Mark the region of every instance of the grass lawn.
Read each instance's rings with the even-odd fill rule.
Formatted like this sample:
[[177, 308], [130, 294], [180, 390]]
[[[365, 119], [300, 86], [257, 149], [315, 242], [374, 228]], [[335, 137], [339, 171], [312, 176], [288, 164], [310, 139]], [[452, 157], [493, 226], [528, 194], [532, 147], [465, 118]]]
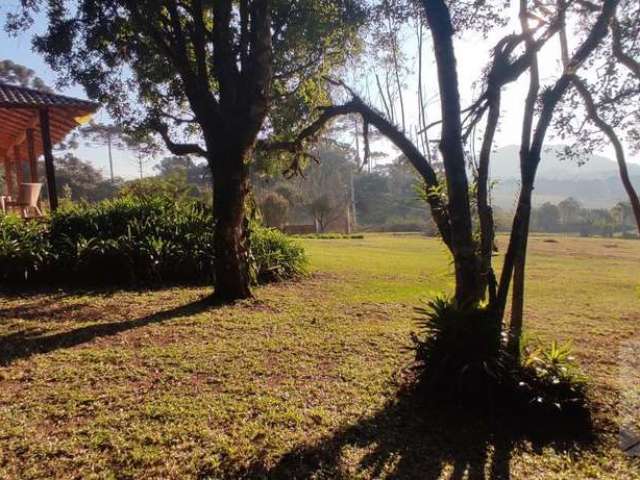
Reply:
[[639, 411], [627, 407], [640, 387], [637, 371], [620, 370], [620, 353], [640, 344], [640, 241], [537, 237], [531, 238], [527, 291], [526, 330], [545, 339], [572, 340], [578, 359], [590, 378], [590, 393], [598, 436], [595, 442], [573, 448], [504, 434], [501, 426], [448, 417], [397, 395], [411, 359], [410, 334], [415, 328], [413, 307], [438, 292], [451, 289], [450, 261], [439, 241], [414, 235], [372, 235], [358, 240], [301, 240], [310, 255], [312, 274], [301, 282], [258, 287], [255, 300], [213, 309], [198, 301], [210, 292], [202, 288], [177, 288], [146, 292], [73, 293], [59, 292], [1, 299], [0, 315], [0, 479], [255, 478], [447, 478], [583, 479], [587, 478], [640, 479], [640, 460], [628, 457], [618, 449], [618, 417], [621, 411], [638, 419]]

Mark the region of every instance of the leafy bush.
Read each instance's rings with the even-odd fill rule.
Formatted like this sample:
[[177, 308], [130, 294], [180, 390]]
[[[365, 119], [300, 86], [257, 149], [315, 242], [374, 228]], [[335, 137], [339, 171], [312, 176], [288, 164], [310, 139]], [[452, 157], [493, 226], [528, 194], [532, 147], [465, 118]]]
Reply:
[[[0, 216], [0, 282], [10, 284], [25, 283], [34, 284], [55, 283], [106, 285], [112, 284], [189, 283], [212, 282], [214, 277], [214, 226], [210, 207], [193, 200], [174, 202], [162, 197], [140, 198], [126, 197], [90, 205], [74, 204], [53, 214], [41, 222], [25, 222], [10, 216]], [[256, 225], [252, 228], [251, 241], [256, 281], [269, 281], [289, 278], [304, 271], [305, 256], [303, 250], [281, 234]]]
[[255, 268], [256, 282], [276, 281], [294, 277], [304, 274], [307, 261], [303, 248], [277, 229], [254, 228], [252, 232], [251, 247]]
[[517, 393], [520, 399], [543, 413], [567, 411], [575, 412], [586, 408], [586, 378], [579, 370], [572, 355], [572, 347], [568, 344], [561, 345], [554, 341], [546, 348], [541, 342], [524, 339], [521, 348], [519, 367], [514, 376], [517, 381]]
[[477, 305], [460, 306], [455, 302], [443, 297], [438, 297], [428, 303], [427, 309], [416, 309], [423, 316], [419, 322], [424, 338], [413, 337], [417, 364], [422, 385], [444, 397], [462, 399], [479, 395], [486, 399], [492, 396], [499, 382], [504, 376], [505, 367], [500, 334], [500, 325], [495, 316], [484, 307]]
[[34, 222], [24, 222], [17, 217], [0, 214], [0, 280], [28, 281], [37, 276], [45, 275], [52, 260], [51, 246], [46, 227], [42, 224]]
[[579, 371], [573, 359], [570, 346], [554, 343], [545, 348], [538, 342], [523, 340], [520, 355], [516, 358], [508, 352], [497, 316], [483, 305], [460, 306], [454, 301], [441, 297], [429, 302], [427, 308], [417, 310], [421, 315], [419, 322], [423, 336], [413, 338], [419, 384], [431, 396], [449, 401], [476, 406], [500, 404], [522, 408], [529, 412], [546, 416], [559, 413], [571, 415], [584, 413], [587, 404], [586, 379]]

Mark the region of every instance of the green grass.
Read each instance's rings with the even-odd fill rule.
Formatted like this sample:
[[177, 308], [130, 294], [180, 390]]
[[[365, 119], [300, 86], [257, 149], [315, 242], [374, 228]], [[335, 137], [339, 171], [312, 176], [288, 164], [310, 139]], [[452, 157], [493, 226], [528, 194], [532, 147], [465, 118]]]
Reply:
[[452, 287], [450, 259], [439, 242], [416, 235], [368, 235], [361, 239], [300, 239], [311, 259], [311, 276], [301, 282], [264, 286], [256, 290], [256, 299], [214, 309], [199, 301], [210, 292], [201, 288], [176, 288], [150, 292], [42, 293], [2, 299], [0, 306], [0, 470], [1, 479], [102, 478], [462, 478], [465, 470], [475, 479], [484, 471], [496, 478], [580, 478], [639, 479], [640, 464], [622, 453], [617, 446], [617, 415], [624, 409], [619, 400], [638, 387], [628, 375], [619, 375], [619, 349], [640, 338], [640, 242], [554, 237], [556, 244], [537, 236], [531, 239], [527, 289], [527, 330], [546, 339], [572, 340], [580, 364], [588, 375], [598, 436], [594, 444], [570, 448], [501, 434], [505, 429], [475, 419], [451, 419], [399, 395], [411, 358], [409, 335], [415, 329], [413, 305]]

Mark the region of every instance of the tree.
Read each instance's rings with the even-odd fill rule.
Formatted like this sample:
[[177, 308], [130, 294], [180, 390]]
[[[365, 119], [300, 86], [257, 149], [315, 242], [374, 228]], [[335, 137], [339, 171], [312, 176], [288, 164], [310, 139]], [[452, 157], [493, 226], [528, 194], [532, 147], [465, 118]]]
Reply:
[[67, 190], [70, 194], [70, 199], [74, 201], [78, 201], [82, 200], [90, 202], [95, 202], [109, 198], [114, 196], [122, 182], [121, 178], [117, 178], [113, 181], [106, 180], [101, 172], [88, 162], [82, 160], [71, 153], [68, 153], [56, 159], [56, 183], [60, 191]]
[[579, 217], [582, 207], [581, 203], [577, 200], [572, 197], [570, 197], [560, 202], [557, 207], [560, 217], [560, 223], [566, 226], [574, 225], [579, 222]]
[[[632, 150], [640, 151], [640, 137], [637, 125], [640, 118], [636, 106], [640, 100], [640, 63], [638, 59], [638, 50], [637, 39], [640, 34], [640, 4], [633, 0], [622, 0], [610, 25], [612, 35], [600, 46], [595, 56], [593, 75], [588, 79], [575, 74], [571, 79], [573, 90], [564, 103], [563, 113], [557, 120], [557, 127], [577, 138], [573, 150], [590, 152], [601, 147], [608, 141], [614, 149], [621, 181], [629, 200], [638, 231], [640, 234], [640, 198], [631, 181], [628, 170], [625, 150], [620, 133], [625, 132]], [[561, 53], [565, 64], [568, 42], [564, 23], [561, 27]], [[598, 8], [594, 4], [584, 2], [584, 9], [591, 10]], [[576, 112], [584, 111], [585, 120], [593, 127], [589, 128]]]
[[[525, 43], [526, 52], [531, 58], [531, 67], [529, 71], [529, 88], [524, 110], [520, 153], [521, 173], [521, 188], [508, 247], [503, 267], [497, 300], [497, 307], [500, 313], [504, 311], [509, 288], [511, 275], [513, 275], [512, 307], [509, 340], [509, 347], [514, 355], [519, 355], [523, 320], [525, 271], [527, 244], [531, 211], [531, 201], [537, 169], [540, 162], [545, 139], [556, 109], [569, 88], [573, 77], [585, 64], [608, 34], [608, 27], [615, 14], [618, 0], [604, 0], [600, 7], [590, 12], [596, 19], [582, 18], [582, 22], [591, 26], [579, 45], [570, 56], [568, 48], [562, 56], [564, 69], [562, 73], [551, 86], [541, 92], [538, 65], [538, 55], [532, 30], [529, 26], [531, 13], [526, 0], [520, 0], [520, 17]], [[568, 9], [567, 4], [560, 2], [555, 14], [554, 28], [564, 25]], [[536, 104], [540, 105], [536, 120]]]
[[124, 135], [122, 128], [114, 124], [103, 124], [92, 121], [87, 125], [80, 128], [80, 135], [85, 139], [85, 143], [96, 145], [106, 146], [107, 148], [110, 172], [110, 176], [112, 183], [115, 179], [113, 156], [113, 148], [122, 150], [126, 148], [126, 144], [123, 137]]
[[537, 223], [540, 228], [544, 231], [548, 232], [552, 232], [557, 231], [559, 224], [561, 215], [559, 209], [556, 205], [546, 202], [537, 209]]
[[[215, 296], [222, 301], [250, 297], [249, 240], [245, 204], [250, 191], [249, 168], [259, 134], [282, 136], [285, 119], [304, 119], [305, 99], [311, 103], [324, 95], [323, 76], [343, 60], [354, 42], [362, 11], [357, 2], [303, 0], [294, 3], [283, 0], [218, 0], [214, 2], [170, 0], [80, 0], [56, 2], [55, 8], [46, 8], [49, 20], [48, 30], [35, 38], [34, 45], [63, 80], [78, 82], [84, 86], [89, 96], [106, 103], [114, 117], [120, 120], [125, 128], [154, 130], [173, 155], [194, 155], [206, 158], [213, 175], [216, 269]], [[46, 0], [30, 0], [22, 3], [28, 12], [50, 3]], [[9, 28], [19, 28], [23, 15], [10, 18]]]
[[[299, 133], [294, 144], [303, 144], [305, 138], [315, 135], [329, 121], [338, 116], [359, 114], [363, 119], [365, 144], [369, 127], [374, 127], [396, 145], [423, 179], [428, 203], [442, 239], [452, 254], [456, 281], [455, 299], [458, 305], [477, 305], [479, 300], [488, 292], [490, 311], [502, 324], [508, 296], [512, 292], [512, 308], [509, 329], [509, 348], [517, 358], [523, 322], [524, 291], [526, 255], [532, 206], [532, 197], [537, 171], [547, 134], [558, 106], [567, 92], [576, 73], [590, 66], [589, 61], [608, 34], [619, 0], [601, 0], [594, 9], [584, 9], [581, 2], [562, 3], [558, 6], [519, 0], [520, 33], [503, 36], [493, 47], [491, 61], [484, 71], [480, 95], [465, 109], [461, 105], [454, 39], [456, 32], [475, 30], [486, 32], [496, 25], [507, 24], [502, 2], [474, 2], [472, 7], [467, 1], [423, 0], [419, 2], [430, 29], [438, 78], [441, 119], [431, 124], [440, 128], [439, 149], [444, 171], [438, 172], [416, 143], [383, 114], [363, 101], [359, 95], [341, 81], [337, 81], [351, 97], [349, 101], [320, 108], [317, 120]], [[502, 89], [525, 73], [529, 74], [529, 86], [524, 103], [520, 149], [521, 187], [499, 283], [495, 278], [491, 262], [495, 226], [489, 199], [488, 174], [493, 142], [500, 118], [500, 102]], [[558, 33], [569, 13], [581, 26], [576, 49], [567, 50], [565, 66], [548, 86], [541, 86], [538, 59], [539, 51]], [[485, 118], [474, 189], [467, 176], [467, 156], [465, 151], [468, 141]], [[473, 222], [474, 202], [477, 206], [480, 241], [476, 241]]]
[[283, 196], [276, 192], [269, 192], [260, 202], [260, 207], [265, 225], [269, 227], [274, 227], [281, 228], [286, 223], [290, 205], [288, 200]]
[[12, 84], [44, 91], [52, 91], [41, 78], [37, 76], [33, 70], [25, 66], [15, 63], [12, 60], [7, 59], [3, 60], [0, 60], [0, 81], [5, 83]]

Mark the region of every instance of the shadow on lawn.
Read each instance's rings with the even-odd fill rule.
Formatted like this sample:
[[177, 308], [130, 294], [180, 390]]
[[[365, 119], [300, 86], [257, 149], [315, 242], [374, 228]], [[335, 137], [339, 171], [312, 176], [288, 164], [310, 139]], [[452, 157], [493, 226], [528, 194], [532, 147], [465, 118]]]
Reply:
[[25, 330], [0, 337], [0, 366], [6, 366], [18, 359], [24, 359], [36, 354], [48, 353], [59, 349], [68, 348], [92, 341], [97, 338], [112, 336], [122, 332], [152, 324], [160, 323], [196, 314], [206, 310], [218, 307], [222, 305], [213, 301], [209, 296], [197, 301], [168, 310], [154, 313], [150, 315], [135, 319], [117, 322], [101, 323], [49, 335], [39, 335], [42, 331], [38, 329]]
[[427, 404], [414, 393], [403, 393], [399, 398], [391, 402], [375, 414], [320, 440], [316, 443], [297, 447], [284, 455], [275, 466], [268, 468], [258, 463], [235, 475], [240, 478], [291, 479], [329, 478], [334, 479], [363, 478], [415, 479], [482, 480], [511, 479], [510, 464], [512, 452], [515, 446], [525, 444], [536, 453], [547, 447], [570, 452], [589, 448], [594, 439], [590, 419], [585, 418], [571, 423], [546, 422], [537, 424], [516, 416], [503, 414], [489, 421], [487, 415]]
[[66, 304], [58, 304], [47, 299], [47, 301], [40, 301], [26, 305], [21, 305], [13, 307], [0, 308], [0, 321], [8, 319], [17, 318], [24, 320], [36, 320], [47, 319], [47, 321], [53, 319], [64, 318], [69, 314], [79, 312], [90, 306], [88, 303]]

